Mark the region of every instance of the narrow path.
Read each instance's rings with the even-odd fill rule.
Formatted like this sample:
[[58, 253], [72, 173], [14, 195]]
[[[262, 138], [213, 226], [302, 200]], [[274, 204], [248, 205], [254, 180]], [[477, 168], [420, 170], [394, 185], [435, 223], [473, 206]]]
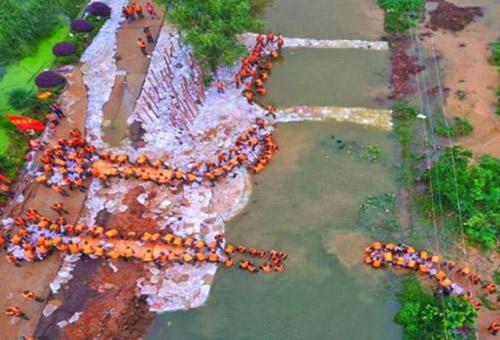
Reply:
[[[136, 2], [142, 5], [144, 14], [144, 18], [130, 22], [123, 22], [117, 36], [117, 54], [116, 56], [118, 71], [110, 98], [103, 108], [104, 117], [103, 128], [103, 138], [105, 142], [111, 146], [117, 146], [128, 137], [129, 133], [127, 123], [127, 119], [131, 114], [138, 98], [150, 63], [150, 57], [155, 47], [162, 24], [164, 15], [163, 8], [156, 6], [156, 10], [158, 17], [152, 18], [147, 14], [146, 7], [147, 0], [140, 0]], [[144, 26], [148, 26], [156, 42], [148, 44], [147, 49], [148, 57], [143, 55], [137, 45], [137, 39], [141, 37], [143, 41], [147, 41], [143, 30]]]
[[[286, 48], [324, 48], [347, 49], [360, 49], [383, 50], [388, 50], [389, 48], [387, 41], [377, 41], [355, 40], [338, 39], [332, 40], [319, 40], [315, 39], [293, 38], [284, 37]], [[254, 44], [258, 34], [252, 33], [247, 33], [242, 35], [243, 39], [248, 43]]]
[[277, 123], [303, 121], [320, 120], [325, 120], [329, 119], [341, 122], [349, 122], [357, 124], [364, 125], [390, 131], [393, 129], [392, 116], [392, 110], [339, 107], [325, 107], [303, 106], [294, 107], [288, 108], [278, 112], [276, 121]]
[[[0, 279], [0, 309], [2, 313], [0, 317], [0, 329], [2, 329], [2, 340], [18, 339], [20, 336], [33, 334], [44, 306], [45, 305], [24, 299], [20, 294], [25, 290], [33, 290], [43, 298], [49, 294], [49, 285], [58, 271], [61, 264], [61, 257], [55, 256], [45, 263], [26, 264], [19, 268], [15, 267], [2, 258], [0, 262], [0, 272], [5, 274]], [[72, 72], [66, 75], [68, 85], [61, 96], [60, 102], [66, 116], [57, 128], [54, 135], [47, 139], [48, 146], [55, 145], [58, 139], [66, 137], [71, 129], [77, 128], [83, 131], [85, 126], [86, 110], [87, 103], [86, 92], [79, 67], [75, 67]], [[23, 202], [12, 209], [7, 209], [7, 213], [23, 210], [27, 205], [48, 216], [54, 216], [54, 212], [50, 208], [50, 203], [62, 201], [62, 197], [52, 189], [35, 183], [30, 175], [26, 173], [25, 178], [19, 180], [32, 183], [23, 191], [29, 193]], [[70, 197], [64, 197], [64, 205], [72, 217], [67, 218], [68, 223], [76, 223], [87, 193], [72, 192]], [[18, 319], [12, 319], [4, 315], [3, 311], [10, 306], [17, 306], [29, 316], [29, 322]]]

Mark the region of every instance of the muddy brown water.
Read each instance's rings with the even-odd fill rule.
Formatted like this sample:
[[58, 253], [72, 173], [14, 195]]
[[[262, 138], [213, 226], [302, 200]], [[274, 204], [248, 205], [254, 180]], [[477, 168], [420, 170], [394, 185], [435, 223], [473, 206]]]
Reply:
[[390, 67], [388, 60], [388, 51], [377, 51], [353, 49], [324, 49], [303, 48], [299, 49], [284, 49], [282, 62], [275, 65], [271, 76], [266, 84], [269, 94], [263, 98], [265, 102], [272, 103], [279, 107], [305, 105], [379, 108], [385, 108], [383, 104], [377, 102], [376, 98], [385, 98], [387, 94], [387, 80]]
[[[401, 329], [392, 321], [398, 305], [390, 298], [382, 299], [378, 297], [391, 273], [373, 271], [362, 264], [362, 249], [369, 241], [356, 223], [358, 208], [368, 195], [376, 195], [396, 190], [390, 166], [394, 149], [389, 133], [366, 129], [355, 125], [329, 122], [279, 124], [276, 135], [280, 151], [269, 167], [261, 174], [252, 178], [253, 191], [250, 203], [242, 213], [226, 226], [227, 242], [269, 249], [274, 248], [285, 250], [290, 256], [283, 274], [252, 274], [235, 269], [227, 270], [220, 267], [206, 305], [198, 309], [164, 314], [157, 317], [149, 332], [149, 340], [170, 339], [174, 340], [201, 339], [205, 340], [306, 339], [373, 339], [375, 334], [377, 339], [401, 339]], [[384, 151], [384, 162], [375, 164], [360, 160], [357, 156], [336, 150], [329, 145], [332, 135], [340, 139], [380, 145]]]
[[254, 6], [259, 16], [271, 30], [281, 33], [288, 37], [324, 39], [355, 39], [378, 40], [384, 35], [383, 28], [383, 14], [378, 8], [375, 0], [355, 0], [351, 1], [337, 0], [315, 0], [311, 1], [295, 0], [253, 0]]
[[[395, 149], [391, 133], [361, 127], [350, 123], [310, 122], [278, 125], [275, 136], [281, 150], [262, 174], [252, 177], [253, 191], [248, 207], [226, 226], [227, 242], [267, 249], [275, 248], [285, 250], [290, 256], [283, 274], [252, 274], [235, 269], [218, 271], [207, 302], [201, 308], [159, 315], [148, 331], [147, 339], [199, 340], [266, 340], [295, 339], [300, 340], [349, 339], [402, 339], [401, 329], [393, 320], [398, 305], [384, 287], [393, 274], [383, 271], [375, 272], [361, 264], [363, 248], [369, 240], [356, 222], [359, 206], [368, 196], [396, 191], [393, 169]], [[280, 106], [317, 105], [360, 107], [381, 107], [374, 99], [385, 90], [389, 67], [386, 52], [358, 50], [325, 50], [298, 49], [285, 52], [285, 64], [275, 66], [268, 85], [270, 95], [265, 99]], [[341, 1], [321, 0], [310, 2], [291, 0], [255, 1], [260, 14], [272, 29], [281, 31], [284, 36], [326, 39], [342, 38], [375, 39], [382, 34], [382, 17], [370, 0]], [[380, 145], [384, 153], [383, 161], [373, 164], [354, 155], [339, 151], [328, 145], [333, 136], [337, 139]]]

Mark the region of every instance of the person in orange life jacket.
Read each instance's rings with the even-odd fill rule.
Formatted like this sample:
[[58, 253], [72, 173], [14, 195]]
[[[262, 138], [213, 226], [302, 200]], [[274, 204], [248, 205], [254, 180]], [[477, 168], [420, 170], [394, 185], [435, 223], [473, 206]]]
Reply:
[[223, 82], [219, 80], [216, 84], [217, 91], [219, 94], [224, 93], [224, 82]]
[[143, 55], [147, 56], [146, 47], [146, 43], [140, 38], [138, 38], [137, 44], [143, 54]]

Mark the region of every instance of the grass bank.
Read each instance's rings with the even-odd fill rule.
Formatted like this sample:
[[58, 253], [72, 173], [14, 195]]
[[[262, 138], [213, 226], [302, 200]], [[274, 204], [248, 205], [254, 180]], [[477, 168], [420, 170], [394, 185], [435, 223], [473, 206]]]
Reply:
[[[500, 41], [491, 44], [492, 53], [489, 60], [490, 64], [491, 64], [498, 67], [497, 71], [500, 72]], [[497, 105], [496, 114], [500, 116], [500, 88], [497, 89], [497, 94], [498, 98]]]

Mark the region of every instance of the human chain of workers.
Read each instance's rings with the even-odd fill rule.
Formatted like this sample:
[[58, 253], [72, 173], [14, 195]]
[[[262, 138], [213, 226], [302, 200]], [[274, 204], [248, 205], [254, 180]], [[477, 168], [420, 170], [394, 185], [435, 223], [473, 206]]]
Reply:
[[[14, 223], [19, 228], [13, 236], [8, 235], [0, 236], [0, 247], [7, 249], [6, 259], [18, 267], [22, 261], [31, 262], [42, 261], [55, 252], [63, 254], [79, 254], [95, 259], [104, 258], [113, 260], [134, 261], [141, 261], [153, 263], [160, 267], [170, 263], [191, 264], [207, 262], [216, 264], [221, 263], [227, 268], [233, 267], [239, 256], [239, 269], [255, 273], [261, 271], [265, 273], [283, 271], [287, 253], [274, 250], [269, 251], [241, 246], [236, 246], [229, 244], [223, 247], [224, 235], [217, 234], [212, 242], [207, 242], [190, 237], [182, 238], [170, 233], [152, 233], [146, 232], [140, 235], [135, 232], [121, 233], [115, 229], [106, 230], [100, 226], [88, 226], [84, 224], [78, 224], [74, 225], [67, 223], [62, 214], [66, 213], [62, 203], [55, 203], [50, 207], [60, 215], [54, 219], [42, 216], [35, 210], [31, 209], [27, 211], [25, 218], [19, 216]], [[18, 307], [12, 306], [5, 309], [5, 314], [12, 317], [17, 317], [27, 320], [25, 313]], [[31, 291], [24, 291], [23, 296], [40, 302], [44, 300]], [[254, 263], [254, 260], [260, 260], [262, 264]], [[244, 257], [247, 254], [250, 259]]]
[[261, 118], [257, 118], [255, 124], [249, 127], [237, 137], [234, 145], [226, 151], [218, 153], [216, 161], [209, 161], [192, 166], [188, 171], [184, 172], [179, 169], [173, 168], [160, 160], [151, 161], [145, 156], [141, 156], [132, 162], [126, 154], [117, 155], [106, 152], [98, 153], [95, 148], [83, 138], [80, 131], [76, 129], [71, 131], [71, 137], [66, 139], [60, 139], [55, 147], [45, 150], [41, 158], [42, 164], [37, 172], [36, 181], [49, 187], [63, 195], [67, 194], [66, 188], [85, 191], [84, 181], [90, 177], [99, 178], [106, 186], [110, 184], [110, 179], [114, 177], [128, 179], [133, 178], [153, 182], [159, 185], [167, 185], [173, 188], [183, 185], [206, 182], [214, 184], [218, 180], [230, 174], [236, 167], [244, 166], [250, 169], [255, 173], [262, 171], [269, 162], [277, 149], [271, 138], [268, 122]]
[[[15, 234], [0, 235], [0, 246], [7, 249], [6, 259], [18, 267], [22, 261], [41, 261], [54, 252], [65, 254], [79, 254], [95, 259], [104, 258], [127, 261], [140, 260], [162, 266], [168, 263], [193, 264], [202, 262], [221, 263], [227, 268], [232, 267], [239, 256], [248, 255], [254, 259], [261, 259], [261, 265], [246, 258], [239, 259], [239, 268], [252, 273], [282, 272], [288, 254], [274, 250], [267, 251], [243, 246], [223, 245], [224, 235], [217, 235], [214, 241], [207, 243], [190, 237], [182, 238], [169, 233], [142, 233], [129, 232], [124, 235], [115, 229], [107, 230], [99, 226], [87, 226], [83, 224], [69, 225], [62, 215], [67, 212], [62, 203], [55, 203], [50, 207], [60, 215], [55, 220], [41, 215], [34, 209], [27, 210], [26, 218], [20, 217], [15, 220], [17, 230]], [[50, 187], [63, 195], [67, 194], [66, 188], [85, 191], [84, 181], [90, 177], [97, 177], [107, 185], [112, 177], [141, 179], [173, 187], [206, 181], [213, 184], [219, 179], [228, 175], [235, 167], [244, 166], [256, 173], [262, 171], [269, 162], [277, 149], [271, 138], [271, 122], [258, 117], [254, 124], [238, 135], [233, 146], [227, 150], [219, 153], [215, 162], [208, 161], [194, 166], [186, 172], [171, 167], [160, 160], [151, 161], [143, 155], [132, 163], [127, 155], [116, 155], [106, 152], [98, 153], [95, 147], [86, 141], [79, 129], [73, 129], [68, 139], [60, 139], [55, 147], [45, 150], [41, 158], [42, 163], [35, 180]], [[270, 31], [266, 38], [259, 36], [251, 54], [243, 59], [241, 68], [234, 80], [235, 85], [238, 89], [242, 83], [245, 88], [243, 93], [249, 104], [253, 105], [255, 93], [263, 97], [267, 92], [263, 85], [272, 69], [271, 58], [278, 58], [283, 42], [281, 36], [276, 39]], [[24, 312], [16, 305], [4, 310], [7, 316], [28, 319]], [[46, 145], [38, 140], [31, 140], [31, 151], [45, 149]], [[22, 297], [42, 302], [41, 298], [31, 291], [24, 291]], [[123, 10], [128, 20], [134, 20], [131, 6]], [[274, 117], [276, 110], [272, 105], [267, 105], [267, 114]], [[224, 82], [218, 81], [216, 85], [219, 94], [224, 92]], [[135, 7], [135, 13], [141, 18], [142, 9]]]
[[[479, 312], [482, 307], [481, 301], [475, 299], [472, 291], [465, 289], [449, 278], [449, 273], [456, 267], [456, 263], [452, 261], [442, 262], [440, 258], [437, 254], [431, 255], [426, 251], [418, 251], [412, 246], [401, 244], [374, 242], [372, 245], [365, 248], [365, 252], [366, 256], [364, 262], [374, 268], [380, 268], [385, 266], [407, 270], [425, 275], [439, 284], [439, 289], [437, 293], [446, 296], [453, 294], [464, 297]], [[478, 275], [472, 273], [469, 267], [465, 266], [458, 269], [457, 273], [465, 279], [469, 281], [471, 285], [477, 286], [490, 294], [497, 293], [497, 288], [493, 283], [483, 282]], [[491, 323], [488, 329], [492, 335], [497, 335], [500, 331], [500, 320]]]

